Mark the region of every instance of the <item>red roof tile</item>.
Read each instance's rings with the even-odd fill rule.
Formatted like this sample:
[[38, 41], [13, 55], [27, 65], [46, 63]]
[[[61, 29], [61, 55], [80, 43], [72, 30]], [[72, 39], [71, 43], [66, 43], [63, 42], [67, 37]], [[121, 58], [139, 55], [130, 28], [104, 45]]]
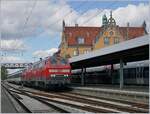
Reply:
[[68, 41], [68, 45], [75, 45], [79, 44], [77, 42], [77, 37], [83, 37], [85, 42], [84, 46], [85, 45], [89, 45], [91, 46], [93, 42], [93, 41], [96, 37], [100, 31], [102, 29], [99, 27], [65, 27], [65, 28], [64, 32], [66, 37]]
[[[128, 39], [132, 39], [140, 36], [143, 36], [145, 33], [144, 27], [129, 27], [128, 30]], [[127, 27], [119, 27], [119, 30], [124, 39], [126, 38], [127, 34]]]
[[[74, 27], [65, 27], [64, 30], [65, 37], [66, 37], [68, 41], [68, 45], [71, 46], [77, 45], [78, 44], [77, 41], [77, 37], [81, 37], [85, 38], [85, 43], [84, 45], [92, 46], [93, 42], [94, 41], [96, 37], [99, 33], [101, 31], [101, 27], [83, 27], [77, 26], [79, 27], [72, 26]], [[128, 39], [132, 39], [137, 37], [142, 36], [145, 34], [144, 27], [129, 27], [128, 30]], [[127, 33], [127, 27], [119, 27], [120, 34], [122, 35], [125, 40]]]

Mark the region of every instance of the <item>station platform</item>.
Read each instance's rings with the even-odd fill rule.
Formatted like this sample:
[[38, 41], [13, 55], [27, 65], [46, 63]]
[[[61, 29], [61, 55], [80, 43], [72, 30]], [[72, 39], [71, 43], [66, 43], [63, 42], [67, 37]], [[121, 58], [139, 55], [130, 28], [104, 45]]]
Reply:
[[1, 113], [17, 113], [17, 112], [13, 104], [10, 99], [6, 90], [5, 90], [3, 86], [1, 86]]
[[75, 85], [71, 87], [73, 90], [75, 92], [88, 95], [92, 95], [93, 97], [93, 95], [97, 97], [97, 96], [102, 97], [108, 97], [117, 98], [129, 100], [134, 100], [138, 101], [147, 102], [148, 104], [149, 100], [149, 86], [124, 86], [124, 88], [122, 89], [119, 88], [119, 85], [105, 85], [101, 84], [103, 85], [90, 85], [82, 86], [76, 85], [75, 87]]
[[149, 90], [149, 86], [145, 86], [135, 85], [124, 85], [124, 86], [121, 90], [119, 85], [105, 84], [87, 84], [83, 86], [80, 85], [82, 84], [72, 84], [72, 87], [76, 87], [87, 88], [102, 89], [107, 89], [116, 90], [125, 91], [123, 90], [127, 91], [131, 91], [142, 92], [147, 92], [148, 94]]

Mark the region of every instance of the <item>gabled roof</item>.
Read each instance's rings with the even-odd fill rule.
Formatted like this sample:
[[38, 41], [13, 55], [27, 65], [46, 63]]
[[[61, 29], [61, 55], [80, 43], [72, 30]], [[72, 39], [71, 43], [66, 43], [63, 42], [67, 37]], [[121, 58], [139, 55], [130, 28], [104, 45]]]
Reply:
[[[82, 37], [85, 38], [85, 44], [84, 42], [83, 46], [92, 46], [93, 42], [102, 30], [102, 27], [91, 27], [71, 26], [67, 27], [69, 26], [66, 27], [65, 25], [64, 30], [65, 37], [68, 43], [68, 46], [77, 46], [78, 44], [77, 39], [78, 37]], [[127, 35], [127, 30], [128, 32], [128, 39], [131, 39], [142, 36], [145, 34], [145, 30], [144, 27], [123, 27], [119, 27], [119, 31], [123, 38], [126, 39]], [[128, 30], [126, 29], [128, 28]]]
[[[119, 27], [119, 31], [121, 35], [122, 35], [124, 39], [127, 37], [127, 31], [128, 31], [128, 39], [131, 39], [142, 36], [145, 34], [145, 30], [144, 27]], [[128, 29], [128, 30], [127, 30], [127, 29]]]

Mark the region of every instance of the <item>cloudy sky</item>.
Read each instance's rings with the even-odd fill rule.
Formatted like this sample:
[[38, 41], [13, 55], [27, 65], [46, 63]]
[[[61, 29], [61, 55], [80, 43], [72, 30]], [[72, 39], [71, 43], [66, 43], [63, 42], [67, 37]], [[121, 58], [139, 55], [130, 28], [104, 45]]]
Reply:
[[115, 18], [116, 22], [119, 26], [126, 26], [127, 22], [130, 22], [130, 26], [141, 26], [144, 20], [146, 21], [147, 25], [148, 32], [149, 30], [150, 21], [149, 23], [150, 6], [149, 2], [145, 0], [116, 1], [88, 0], [47, 0], [1, 0], [0, 12], [1, 36], [1, 40], [0, 44], [1, 48], [1, 62], [32, 62], [39, 59], [41, 57], [45, 57], [57, 51], [57, 49], [61, 41], [62, 21], [64, 19], [67, 26], [74, 26], [76, 22], [80, 26], [101, 26], [101, 19], [103, 14], [106, 14], [109, 18], [109, 14], [112, 9], [113, 13], [113, 17]]

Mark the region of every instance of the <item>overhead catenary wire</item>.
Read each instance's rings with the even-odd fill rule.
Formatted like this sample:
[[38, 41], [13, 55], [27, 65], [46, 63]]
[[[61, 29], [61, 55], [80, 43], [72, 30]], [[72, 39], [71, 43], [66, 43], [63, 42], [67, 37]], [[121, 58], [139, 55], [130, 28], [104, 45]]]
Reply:
[[[1, 53], [0, 51], [0, 56], [3, 56], [2, 47], [1, 49], [2, 44], [1, 37], [2, 37], [1, 32], [0, 33], [0, 47]], [[1, 11], [1, 7], [2, 1], [0, 0], [0, 20], [1, 20]], [[0, 32], [1, 30], [2, 28], [1, 27], [2, 21], [1, 21], [0, 22]], [[0, 67], [1, 65], [1, 59], [0, 61]]]
[[[60, 21], [62, 21], [62, 19], [59, 19], [57, 20], [53, 23], [48, 26], [53, 26], [54, 25]], [[63, 15], [63, 18], [69, 15], [73, 12], [72, 8], [64, 17]], [[80, 6], [77, 7], [77, 9], [84, 6], [85, 4], [86, 3], [82, 3], [78, 5]], [[56, 15], [56, 13], [58, 13], [60, 11], [56, 12], [53, 14]], [[64, 5], [64, 7], [65, 7], [65, 6]]]
[[[52, 26], [56, 24], [60, 21], [62, 21], [62, 17], [61, 19], [59, 19], [49, 25], [50, 26]], [[62, 6], [61, 8], [52, 15], [49, 17], [52, 17], [61, 11], [60, 9], [62, 9], [66, 6]], [[63, 16], [63, 18], [64, 18], [72, 13], [73, 13], [73, 9], [71, 9], [68, 13]], [[75, 9], [77, 9], [84, 6], [85, 4], [86, 3], [83, 3], [79, 4], [79, 6]]]
[[[36, 7], [37, 1], [38, 0], [34, 0], [33, 4], [29, 13], [25, 19], [25, 20], [22, 31], [22, 37], [23, 35], [25, 31], [24, 31], [29, 21], [35, 7]], [[23, 49], [21, 52], [21, 56], [23, 56]]]
[[34, 0], [34, 2], [29, 13], [29, 15], [27, 15], [27, 16], [24, 23], [23, 28], [23, 30], [22, 30], [24, 33], [24, 30], [32, 14], [34, 9], [36, 6], [37, 0]]
[[[60, 21], [62, 21], [62, 18], [55, 21], [55, 22], [49, 25], [50, 27], [59, 22]], [[72, 14], [73, 10], [70, 10], [67, 14], [63, 16], [63, 18], [71, 14]], [[89, 18], [89, 19], [84, 22], [85, 23], [89, 22], [94, 16], [95, 18], [95, 15], [93, 15], [93, 16]], [[76, 8], [80, 8], [82, 5], [82, 8], [84, 4], [85, 5], [84, 1], [83, 3], [82, 3]], [[96, 15], [100, 15], [98, 14], [103, 12], [102, 11], [101, 9], [100, 12], [99, 10], [97, 14], [96, 12]], [[113, 4], [109, 4], [108, 6], [112, 5]], [[57, 11], [54, 15], [57, 13], [58, 13]], [[80, 18], [80, 17], [79, 16], [79, 18]]]
[[[86, 12], [87, 14], [87, 10], [84, 11], [83, 13], [82, 11], [82, 15], [79, 15], [81, 16], [76, 19], [76, 23], [80, 18], [83, 18], [81, 17], [85, 15]], [[89, 9], [91, 5], [92, 6], [94, 3], [93, 1], [92, 4], [89, 5], [86, 9]]]
[[[33, 2], [33, 6], [32, 4], [31, 9], [25, 18], [25, 20], [23, 24], [22, 25], [22, 29], [20, 29], [20, 34], [19, 32], [20, 35], [18, 36], [23, 37], [24, 36], [24, 32], [25, 28], [29, 21], [32, 14], [34, 7], [35, 9], [36, 3], [38, 0], [34, 0]], [[19, 54], [20, 52], [23, 57], [23, 53], [24, 49], [23, 48], [19, 49], [16, 49], [14, 48], [10, 50], [8, 49], [3, 49], [1, 48], [1, 55], [2, 55], [4, 51], [5, 57], [7, 52], [7, 54], [12, 53], [16, 53], [17, 54], [18, 53]], [[1, 8], [2, 0], [0, 0], [0, 18], [1, 16]], [[0, 47], [2, 46], [1, 37], [1, 32], [0, 35]], [[14, 41], [17, 42], [17, 38], [15, 38]], [[3, 42], [3, 44], [7, 45], [6, 42]], [[30, 2], [32, 1], [28, 1], [28, 3]], [[26, 11], [25, 14], [27, 11], [26, 9]], [[1, 21], [0, 23], [1, 25]]]
[[[88, 23], [88, 22], [92, 20], [92, 18], [97, 16], [101, 14], [101, 12], [102, 14], [104, 10], [102, 9], [101, 9], [97, 12], [99, 13], [97, 13], [88, 19], [83, 23], [82, 22], [82, 26], [84, 23], [84, 25]], [[114, 3], [112, 3], [107, 6], [108, 7], [114, 5]]]
[[[70, 10], [70, 11], [63, 16], [63, 18], [57, 20], [53, 23], [49, 25], [50, 27], [56, 24], [60, 21], [61, 21], [69, 15], [73, 13], [73, 9]], [[86, 4], [83, 2], [81, 3], [80, 3], [78, 7], [75, 9], [77, 9], [84, 6]]]

